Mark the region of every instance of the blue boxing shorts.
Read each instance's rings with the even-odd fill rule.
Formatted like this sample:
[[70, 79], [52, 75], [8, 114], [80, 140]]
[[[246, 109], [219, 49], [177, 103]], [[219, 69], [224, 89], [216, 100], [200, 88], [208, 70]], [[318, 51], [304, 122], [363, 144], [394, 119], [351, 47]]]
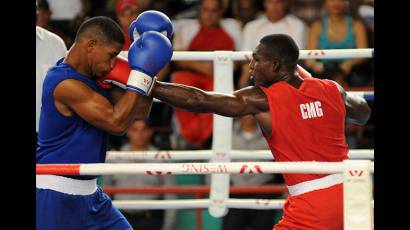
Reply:
[[124, 216], [120, 213], [118, 209], [112, 205], [111, 199], [103, 192], [101, 188], [96, 186], [96, 179], [90, 180], [78, 180], [60, 176], [48, 175], [36, 175], [36, 229], [39, 230], [103, 230], [132, 230], [132, 228]]

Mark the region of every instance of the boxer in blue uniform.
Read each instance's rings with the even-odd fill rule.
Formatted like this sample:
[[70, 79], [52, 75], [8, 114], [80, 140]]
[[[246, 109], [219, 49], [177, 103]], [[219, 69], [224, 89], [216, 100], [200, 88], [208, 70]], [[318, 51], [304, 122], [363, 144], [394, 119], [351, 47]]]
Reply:
[[[38, 147], [36, 153], [36, 164], [83, 163], [101, 163], [105, 162], [107, 134], [123, 134], [135, 119], [147, 119], [152, 102], [152, 97], [148, 95], [151, 89], [154, 76], [170, 61], [172, 54], [172, 47], [168, 38], [159, 32], [149, 31], [142, 33], [130, 47], [128, 57], [128, 64], [131, 69], [128, 80], [124, 86], [125, 92], [116, 88], [108, 91], [95, 81], [113, 72], [117, 62], [117, 57], [124, 43], [123, 33], [117, 23], [106, 17], [94, 17], [82, 23], [78, 31], [73, 45], [65, 58], [58, 61], [56, 65], [48, 71], [43, 84], [42, 104], [38, 137]], [[117, 230], [132, 229], [126, 219], [112, 204], [110, 198], [96, 185], [96, 176], [72, 176], [36, 175], [36, 230], [69, 230], [92, 229]]]

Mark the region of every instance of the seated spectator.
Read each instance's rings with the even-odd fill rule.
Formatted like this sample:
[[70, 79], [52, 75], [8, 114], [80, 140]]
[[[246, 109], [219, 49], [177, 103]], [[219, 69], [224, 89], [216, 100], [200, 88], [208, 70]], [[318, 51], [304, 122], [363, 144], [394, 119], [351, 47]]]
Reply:
[[136, 0], [117, 0], [115, 4], [115, 7], [116, 17], [119, 24], [120, 25], [124, 35], [125, 41], [123, 48], [123, 50], [128, 50], [130, 45], [129, 28], [131, 22], [135, 20], [141, 12], [142, 11]]
[[40, 115], [42, 100], [41, 102], [43, 87], [43, 82], [46, 75], [50, 67], [54, 66], [59, 59], [65, 57], [67, 50], [66, 46], [63, 40], [57, 35], [39, 26], [39, 20], [41, 19], [40, 12], [41, 12], [40, 7], [41, 6], [40, 2], [44, 5], [44, 1], [40, 1], [37, 3], [36, 17], [37, 24], [36, 29], [36, 133], [38, 132]]
[[153, 133], [153, 129], [150, 125], [148, 121], [140, 120], [136, 120], [132, 126], [128, 129], [127, 134], [127, 142], [122, 146], [120, 150], [123, 151], [145, 151], [158, 150], [155, 146], [151, 144], [151, 140]]
[[67, 47], [71, 47], [74, 41], [75, 34], [80, 24], [84, 21], [85, 17], [84, 4], [89, 1], [75, 0], [66, 1], [56, 0], [48, 0], [49, 6], [52, 13], [50, 17], [50, 21], [49, 26], [50, 26], [50, 30], [60, 36], [64, 41]]
[[[241, 49], [244, 51], [253, 51], [258, 44], [260, 39], [266, 35], [271, 34], [286, 34], [292, 37], [295, 41], [300, 49], [305, 49], [307, 27], [304, 22], [293, 15], [289, 13], [289, 0], [264, 0], [265, 16], [250, 22], [244, 27], [242, 35], [242, 45]], [[238, 86], [240, 88], [247, 84], [249, 77], [249, 62], [246, 62], [243, 66], [241, 75]]]
[[[203, 51], [226, 50], [236, 50], [239, 46], [240, 30], [240, 23], [233, 19], [222, 19], [222, 1], [218, 0], [202, 0], [199, 9], [199, 19], [182, 19], [175, 22], [175, 30], [173, 42], [174, 50], [179, 51]], [[176, 129], [173, 137], [174, 149], [198, 149], [209, 148], [212, 139], [213, 121], [213, 114], [207, 114], [190, 113], [180, 109], [175, 109], [174, 118]], [[213, 91], [213, 63], [210, 61], [179, 61], [174, 63], [179, 71], [174, 72], [171, 77], [171, 82], [184, 84], [196, 87], [208, 91]]]
[[[176, 210], [124, 210], [122, 212], [134, 229], [143, 230], [170, 230], [174, 227]], [[175, 185], [175, 179], [173, 175], [156, 176], [138, 175], [117, 175], [103, 176], [103, 184], [107, 186], [132, 187], [157, 186]], [[125, 144], [121, 149], [123, 151], [140, 151], [157, 150], [155, 146], [151, 145], [151, 139], [153, 134], [153, 130], [147, 121], [141, 120], [136, 120], [127, 132], [127, 135], [129, 143]], [[163, 198], [159, 195], [155, 194], [146, 194], [142, 195], [132, 194], [115, 194], [112, 199], [121, 200], [157, 200]], [[135, 160], [131, 162], [122, 160], [116, 160], [115, 163], [142, 163], [146, 161]], [[176, 199], [176, 195], [165, 195], [165, 199]]]
[[[347, 2], [346, 0], [325, 0], [324, 5], [324, 13], [321, 19], [312, 23], [309, 33], [308, 45], [307, 49], [343, 49], [366, 48], [368, 47], [368, 43], [366, 31], [364, 24], [360, 20], [354, 19], [348, 11]], [[328, 78], [322, 74], [329, 69], [335, 69], [340, 68], [344, 74], [343, 80], [347, 83], [348, 77], [357, 77], [357, 75], [353, 75], [352, 69], [359, 64], [360, 64], [367, 60], [363, 58], [353, 58], [351, 59], [331, 59], [315, 60], [311, 59], [306, 61], [307, 66], [314, 72], [316, 76]], [[355, 83], [354, 85], [358, 86], [357, 80], [361, 80], [356, 78], [350, 81]]]
[[368, 41], [369, 47], [374, 47], [374, 1], [372, 0], [352, 0], [350, 1], [351, 5], [352, 16], [362, 20], [366, 28], [366, 30], [368, 37]]
[[49, 24], [50, 18], [52, 14], [51, 9], [50, 11], [49, 5], [47, 0], [39, 0], [38, 3], [38, 17], [37, 15], [36, 25], [45, 29], [50, 30]]
[[[202, 4], [202, 0], [198, 0], [194, 1], [181, 1], [181, 3], [184, 3], [191, 6], [178, 12], [174, 15], [175, 20], [176, 19], [194, 19], [199, 17], [199, 8], [200, 8]], [[217, 0], [219, 5], [220, 5], [220, 11], [221, 17], [232, 17], [231, 13], [231, 4], [230, 4], [232, 0]], [[180, 4], [178, 5], [182, 5], [184, 4]]]
[[358, 10], [358, 14], [364, 21], [368, 29], [373, 32], [374, 30], [374, 6], [369, 3], [367, 4], [363, 4], [359, 6]]
[[233, 13], [235, 17], [235, 19], [239, 20], [241, 22], [241, 26], [243, 27], [249, 22], [256, 19], [259, 13], [258, 2], [253, 0], [235, 0], [233, 6]]
[[314, 21], [320, 18], [321, 14], [322, 4], [323, 0], [293, 0], [291, 6], [291, 12], [298, 17], [308, 24], [310, 24]]

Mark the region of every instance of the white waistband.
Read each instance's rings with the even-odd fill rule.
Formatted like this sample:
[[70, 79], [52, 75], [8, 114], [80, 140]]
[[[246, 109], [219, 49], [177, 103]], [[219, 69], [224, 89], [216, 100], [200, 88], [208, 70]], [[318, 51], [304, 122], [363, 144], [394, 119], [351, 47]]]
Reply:
[[339, 184], [343, 182], [343, 174], [332, 174], [321, 178], [303, 182], [291, 186], [287, 186], [290, 195], [293, 196], [298, 195], [312, 191], [327, 188], [337, 184]]
[[59, 192], [72, 195], [89, 195], [94, 193], [97, 189], [96, 179], [86, 180], [79, 180], [60, 176], [52, 175], [36, 175], [36, 187], [42, 189], [50, 189]]

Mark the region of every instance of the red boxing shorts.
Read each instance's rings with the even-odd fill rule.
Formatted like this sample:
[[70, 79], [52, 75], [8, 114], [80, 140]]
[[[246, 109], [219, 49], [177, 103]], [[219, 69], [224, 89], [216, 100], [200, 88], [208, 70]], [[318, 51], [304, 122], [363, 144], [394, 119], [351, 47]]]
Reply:
[[284, 205], [284, 213], [282, 219], [278, 224], [274, 226], [273, 230], [343, 230], [343, 184], [338, 184], [327, 188], [312, 191], [298, 195], [288, 197], [288, 198]]

